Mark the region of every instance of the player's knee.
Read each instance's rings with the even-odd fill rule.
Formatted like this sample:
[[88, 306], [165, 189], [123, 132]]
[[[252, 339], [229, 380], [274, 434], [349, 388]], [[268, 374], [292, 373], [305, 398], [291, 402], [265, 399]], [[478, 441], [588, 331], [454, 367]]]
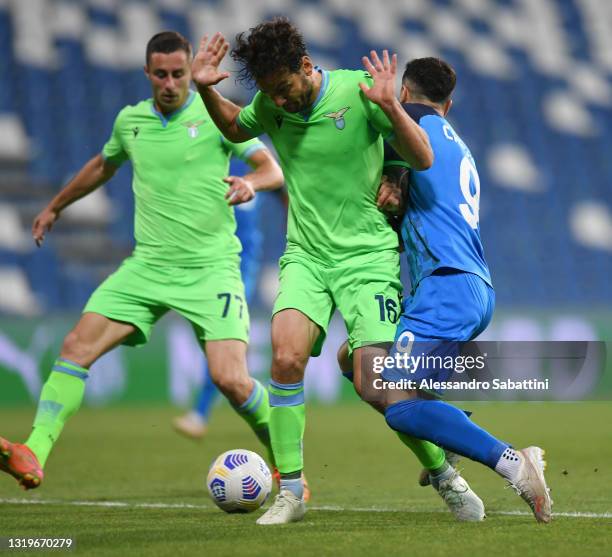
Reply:
[[96, 358], [96, 355], [94, 350], [90, 343], [86, 342], [76, 330], [73, 330], [66, 335], [63, 342], [61, 352], [61, 357], [68, 359], [84, 367], [91, 365]]
[[283, 349], [281, 350], [276, 350], [273, 356], [272, 367], [272, 380], [280, 380], [284, 382], [300, 382], [303, 378], [304, 372], [309, 356], [305, 356], [297, 351]]
[[384, 410], [385, 421], [390, 428], [397, 431], [418, 437], [421, 435], [422, 423], [421, 417], [419, 412], [421, 401], [417, 399], [402, 401], [404, 404], [387, 404]]
[[402, 421], [396, 409], [391, 406], [386, 409], [384, 413], [385, 420], [388, 426], [392, 429], [396, 431], [401, 431], [406, 433], [406, 428], [405, 424], [402, 424]]

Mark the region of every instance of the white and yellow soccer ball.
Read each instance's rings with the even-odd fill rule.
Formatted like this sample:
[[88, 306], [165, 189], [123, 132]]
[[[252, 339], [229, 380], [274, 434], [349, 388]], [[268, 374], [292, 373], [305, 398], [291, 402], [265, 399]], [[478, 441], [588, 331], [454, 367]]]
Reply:
[[236, 449], [225, 452], [214, 460], [209, 470], [207, 478], [207, 485], [210, 496], [219, 508], [229, 513], [247, 513], [255, 510], [262, 506], [270, 494], [272, 485], [272, 475], [265, 461], [255, 452], [242, 449]]

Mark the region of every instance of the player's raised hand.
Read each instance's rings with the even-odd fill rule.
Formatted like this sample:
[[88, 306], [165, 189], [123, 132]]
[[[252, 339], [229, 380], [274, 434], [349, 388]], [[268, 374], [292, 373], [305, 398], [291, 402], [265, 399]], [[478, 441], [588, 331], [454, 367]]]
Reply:
[[42, 246], [46, 232], [50, 231], [59, 217], [59, 212], [48, 207], [47, 207], [35, 217], [32, 227], [32, 235], [35, 242], [38, 247]]
[[402, 212], [402, 194], [400, 186], [396, 182], [389, 180], [387, 176], [383, 175], [381, 179], [381, 183], [379, 189], [377, 199], [377, 205], [378, 209], [387, 214], [395, 215]]
[[222, 180], [230, 185], [228, 190], [225, 195], [225, 198], [228, 199], [229, 205], [236, 205], [250, 201], [255, 197], [255, 191], [251, 182], [241, 177], [234, 176], [230, 176]]
[[397, 63], [397, 55], [395, 54], [390, 58], [387, 50], [383, 50], [383, 58], [381, 62], [376, 51], [372, 50], [369, 57], [365, 55], [362, 59], [363, 67], [370, 73], [374, 82], [370, 88], [364, 83], [359, 84], [360, 88], [368, 99], [382, 107], [390, 105], [396, 100], [395, 93], [395, 86]]
[[192, 78], [196, 85], [200, 87], [212, 86], [229, 77], [229, 72], [223, 72], [219, 71], [219, 66], [229, 48], [229, 44], [221, 33], [217, 32], [208, 41], [208, 35], [204, 35], [201, 40], [198, 51], [192, 62]]

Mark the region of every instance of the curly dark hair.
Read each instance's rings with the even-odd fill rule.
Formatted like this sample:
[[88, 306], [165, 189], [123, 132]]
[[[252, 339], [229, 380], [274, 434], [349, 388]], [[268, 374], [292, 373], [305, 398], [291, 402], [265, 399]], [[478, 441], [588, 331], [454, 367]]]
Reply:
[[237, 77], [239, 81], [254, 81], [280, 71], [286, 70], [292, 73], [297, 72], [302, 64], [302, 57], [308, 55], [303, 37], [297, 28], [286, 17], [276, 17], [270, 21], [264, 22], [249, 30], [248, 35], [244, 32], [240, 33], [236, 36], [236, 45], [231, 52], [232, 58], [242, 66]]
[[402, 79], [403, 83], [409, 83], [414, 93], [422, 95], [434, 103], [443, 103], [448, 100], [456, 85], [456, 74], [452, 67], [447, 63], [440, 59], [432, 57], [427, 57], [413, 60], [407, 63]]

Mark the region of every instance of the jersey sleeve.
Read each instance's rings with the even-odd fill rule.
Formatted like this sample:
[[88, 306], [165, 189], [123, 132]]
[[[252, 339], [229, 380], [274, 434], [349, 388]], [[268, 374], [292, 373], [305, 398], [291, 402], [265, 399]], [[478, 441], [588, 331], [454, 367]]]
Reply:
[[266, 148], [263, 142], [256, 138], [254, 138], [245, 142], [238, 143], [234, 143], [221, 136], [221, 140], [224, 148], [230, 155], [238, 158], [246, 162], [256, 152]]
[[[365, 109], [366, 115], [372, 127], [382, 135], [383, 139], [388, 140], [392, 140], [394, 135], [393, 132], [393, 127], [391, 123], [380, 106], [372, 102], [360, 90], [360, 95]], [[363, 71], [361, 82], [365, 82], [370, 87], [373, 85], [373, 80], [369, 73]]]
[[[416, 123], [420, 125], [421, 118], [430, 115], [437, 115], [436, 111], [431, 107], [417, 103], [403, 103], [403, 107], [405, 111]], [[410, 166], [395, 150], [392, 146], [385, 142], [384, 157], [384, 167], [395, 166], [400, 166], [410, 168]]]
[[254, 137], [264, 134], [264, 129], [262, 123], [262, 92], [257, 92], [251, 103], [245, 107], [241, 109], [237, 119], [237, 123], [240, 128]]
[[102, 150], [102, 156], [108, 161], [117, 166], [121, 166], [129, 157], [124, 147], [121, 134], [121, 130], [124, 112], [122, 110], [117, 116], [114, 123], [111, 135]]
[[395, 150], [392, 146], [385, 142], [384, 147], [384, 160], [383, 167], [402, 166], [400, 167], [410, 168], [410, 166]]

